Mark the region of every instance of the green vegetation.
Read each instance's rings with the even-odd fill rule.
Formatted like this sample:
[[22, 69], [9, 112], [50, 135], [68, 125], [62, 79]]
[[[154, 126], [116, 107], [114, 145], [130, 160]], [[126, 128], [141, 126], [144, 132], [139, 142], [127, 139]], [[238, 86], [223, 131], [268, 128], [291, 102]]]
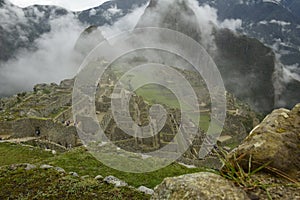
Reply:
[[49, 89], [45, 89], [41, 92], [44, 94], [50, 94], [51, 92], [51, 90]]
[[180, 105], [176, 97], [171, 91], [164, 87], [157, 85], [149, 84], [140, 88], [136, 91], [137, 95], [141, 96], [147, 101], [152, 104], [163, 104], [168, 106], [172, 108], [176, 108], [180, 109]]
[[[170, 108], [173, 108], [180, 109], [180, 105], [175, 95], [168, 89], [164, 87], [157, 85], [152, 84], [148, 84], [136, 90], [137, 95], [142, 96], [145, 100], [151, 104], [158, 104], [165, 105]], [[209, 113], [201, 113], [200, 116], [199, 122], [199, 126], [202, 130], [207, 131], [210, 124], [210, 117]], [[195, 113], [194, 118], [192, 115], [192, 120], [196, 123], [198, 116], [199, 118], [199, 113]], [[213, 127], [218, 127], [217, 125]], [[186, 106], [188, 105], [184, 105], [182, 106]]]
[[8, 165], [18, 163], [37, 163], [47, 159], [53, 157], [52, 153], [50, 152], [46, 152], [45, 150], [35, 147], [24, 146], [12, 143], [0, 143], [0, 153], [1, 151], [0, 158], [0, 166]]
[[267, 167], [270, 163], [261, 164], [256, 167], [253, 166], [251, 155], [248, 161], [248, 169], [247, 171], [243, 169], [239, 163], [239, 159], [244, 159], [242, 157], [236, 158], [235, 154], [232, 162], [225, 158], [227, 153], [225, 151], [221, 150], [221, 155], [220, 153], [219, 157], [222, 162], [224, 166], [220, 172], [220, 175], [232, 181], [240, 187], [245, 188], [243, 189], [248, 190], [258, 188], [265, 190], [267, 194], [269, 199], [272, 199], [267, 188], [271, 185], [267, 185], [253, 178], [253, 175], [264, 169], [268, 168]]
[[14, 170], [7, 167], [0, 169], [0, 199], [72, 199], [80, 199], [84, 200], [95, 199], [149, 199], [150, 196], [127, 187], [116, 188], [112, 185], [110, 185], [100, 180], [99, 181], [92, 178], [81, 179], [73, 176], [60, 173], [53, 169], [35, 169], [26, 171], [24, 168], [20, 167]]
[[49, 117], [50, 118], [54, 119], [60, 116], [61, 114], [71, 108], [67, 107], [66, 105], [65, 107], [61, 107], [56, 110], [53, 110]]
[[199, 172], [204, 170], [199, 168], [189, 169], [176, 163], [174, 163], [162, 169], [158, 170], [154, 172], [139, 174], [127, 173], [116, 170], [108, 167], [103, 164], [99, 161], [94, 158], [85, 148], [81, 147], [73, 149], [67, 152], [55, 155], [38, 148], [27, 146], [23, 146], [15, 144], [5, 143], [0, 143], [0, 149], [1, 153], [0, 160], [0, 166], [8, 165], [16, 163], [29, 163], [38, 165], [41, 164], [47, 164], [64, 168], [68, 172], [72, 171], [77, 173], [81, 176], [88, 175], [91, 177], [98, 175], [106, 176], [111, 175], [115, 176], [125, 181], [130, 185], [137, 187], [143, 185], [150, 188], [153, 188], [161, 182], [166, 177], [178, 176], [183, 174]]
[[178, 176], [183, 174], [199, 172], [202, 169], [189, 169], [183, 166], [174, 163], [164, 168], [154, 172], [138, 174], [122, 172], [108, 167], [103, 164], [97, 160], [88, 152], [83, 148], [77, 148], [48, 160], [47, 161], [48, 164], [61, 167], [68, 171], [74, 171], [81, 175], [87, 175], [94, 176], [99, 175], [105, 176], [112, 175], [117, 177], [125, 181], [130, 185], [137, 187], [143, 185], [147, 187], [153, 188], [161, 182], [166, 177]]

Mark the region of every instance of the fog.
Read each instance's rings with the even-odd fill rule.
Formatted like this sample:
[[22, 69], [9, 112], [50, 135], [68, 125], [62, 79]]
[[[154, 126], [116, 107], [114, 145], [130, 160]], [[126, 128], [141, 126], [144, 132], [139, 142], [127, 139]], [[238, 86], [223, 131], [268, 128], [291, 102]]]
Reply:
[[11, 0], [9, 1], [16, 5], [21, 7], [25, 7], [33, 5], [54, 5], [66, 8], [66, 9], [74, 11], [79, 11], [88, 9], [102, 4], [108, 1], [110, 0], [107, 0], [63, 0], [20, 0]]
[[[51, 31], [43, 35], [35, 41], [36, 51], [30, 51], [26, 49], [19, 51], [15, 57], [5, 63], [0, 63], [0, 96], [12, 95], [18, 92], [31, 90], [34, 85], [38, 83], [45, 83], [58, 82], [66, 78], [72, 78], [76, 73], [79, 63], [78, 56], [73, 50], [75, 44], [80, 34], [84, 28], [71, 13], [63, 17], [50, 20]], [[22, 37], [26, 39], [27, 36], [25, 32]]]
[[[82, 61], [79, 55], [74, 51], [74, 47], [78, 38], [82, 32], [89, 25], [84, 25], [80, 23], [74, 14], [70, 13], [61, 17], [50, 17], [50, 21], [51, 31], [42, 35], [41, 37], [35, 40], [34, 44], [36, 51], [25, 49], [18, 51], [14, 58], [5, 63], [0, 63], [0, 96], [8, 96], [23, 91], [28, 91], [32, 90], [33, 86], [38, 83], [44, 83], [59, 82], [64, 79], [74, 77]], [[237, 20], [226, 20], [223, 22], [217, 22], [217, 10], [208, 6], [202, 6], [201, 8], [195, 0], [189, 0], [190, 7], [192, 7], [197, 14], [199, 25], [202, 30], [203, 40], [209, 43], [213, 43], [213, 38], [211, 38], [211, 31], [213, 26], [224, 27], [234, 30], [241, 25], [241, 21]], [[8, 4], [0, 9], [0, 18], [1, 26], [7, 31], [17, 31], [20, 35], [20, 40], [28, 40], [28, 32], [22, 30], [21, 25], [25, 25], [31, 28], [28, 21], [22, 9]], [[134, 10], [117, 21], [111, 26], [106, 25], [98, 28], [106, 39], [123, 31], [134, 29], [147, 6], [145, 5]], [[172, 1], [162, 1], [158, 12], [164, 12]], [[31, 10], [36, 14], [36, 18], [43, 18], [43, 14], [36, 9]], [[120, 12], [117, 7], [113, 7], [112, 10]], [[149, 17], [149, 20], [154, 20], [155, 18]]]
[[[34, 44], [37, 49], [34, 51], [26, 49], [17, 52], [16, 57], [5, 63], [0, 63], [0, 96], [7, 96], [15, 94], [22, 91], [30, 91], [36, 83], [50, 83], [54, 82], [58, 83], [62, 80], [68, 78], [73, 78], [76, 74], [83, 58], [74, 51], [74, 47], [78, 38], [84, 29], [90, 25], [80, 23], [74, 14], [70, 12], [69, 14], [58, 18], [54, 17], [50, 18], [51, 31], [36, 39]], [[187, 3], [196, 15], [198, 25], [201, 31], [201, 43], [208, 49], [216, 49], [212, 32], [213, 28], [227, 28], [236, 31], [241, 29], [243, 22], [239, 19], [226, 19], [223, 21], [218, 21], [217, 10], [207, 5], [200, 6], [196, 0], [188, 0]], [[28, 40], [28, 33], [23, 30], [19, 24], [24, 24], [30, 27], [22, 9], [11, 5], [7, 5], [0, 9], [0, 19], [1, 27], [6, 30], [17, 31], [20, 35], [20, 40]], [[136, 8], [130, 13], [119, 19], [112, 26], [106, 25], [97, 28], [105, 38], [109, 38], [123, 31], [134, 29], [145, 10], [147, 5]], [[282, 90], [281, 83], [288, 82], [292, 79], [299, 81], [299, 75], [291, 71], [292, 67], [286, 67], [280, 70], [283, 74], [277, 74], [279, 81], [275, 80], [274, 85], [277, 89], [276, 94], [279, 96]], [[151, 23], [155, 22], [159, 23], [159, 17], [169, 6], [172, 0], [167, 0], [163, 1], [159, 1], [159, 9], [147, 18]], [[123, 12], [115, 6], [108, 12]], [[37, 10], [33, 10], [38, 17], [43, 17], [43, 13], [41, 13]]]

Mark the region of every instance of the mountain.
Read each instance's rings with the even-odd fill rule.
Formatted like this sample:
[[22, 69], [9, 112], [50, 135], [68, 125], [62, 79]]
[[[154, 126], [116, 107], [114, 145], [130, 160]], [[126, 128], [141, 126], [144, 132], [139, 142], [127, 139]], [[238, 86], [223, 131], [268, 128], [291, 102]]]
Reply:
[[208, 4], [218, 10], [218, 17], [220, 21], [227, 19], [238, 19], [242, 20], [242, 26], [238, 31], [238, 32], [257, 39], [266, 45], [272, 48], [278, 58], [284, 65], [278, 64], [275, 68], [274, 77], [276, 93], [276, 107], [287, 106], [290, 108], [294, 106], [299, 100], [300, 76], [299, 78], [300, 70], [300, 13], [299, 15], [300, 3], [298, 0], [245, 0], [241, 1], [237, 0], [212, 1], [202, 0], [198, 0], [201, 5]]
[[[242, 35], [237, 35], [227, 29], [222, 29], [214, 27], [210, 34], [213, 38], [208, 47], [205, 43], [211, 39], [205, 33], [209, 24], [205, 24], [201, 25], [203, 29], [200, 28], [197, 23], [197, 16], [185, 1], [176, 1], [170, 5], [165, 6], [161, 4], [163, 1], [152, 0], [138, 24], [138, 27], [159, 27], [172, 29], [183, 33], [191, 37], [205, 46], [207, 50], [213, 58], [219, 68], [227, 90], [233, 93], [239, 98], [245, 101], [262, 112], [270, 111], [275, 105], [275, 96], [272, 78], [276, 60], [275, 56], [271, 49], [265, 46], [256, 39], [252, 39]], [[156, 20], [151, 20], [153, 15], [156, 15]], [[216, 51], [210, 47], [216, 45]], [[185, 19], [190, 22], [184, 21]]]
[[20, 49], [25, 48], [29, 50], [34, 50], [35, 48], [34, 42], [38, 38], [43, 34], [49, 32], [51, 29], [50, 20], [53, 19], [59, 18], [70, 13], [65, 9], [53, 6], [33, 6], [25, 8], [20, 8], [13, 5], [6, 1], [2, 1], [0, 9], [0, 48], [0, 61], [6, 61], [13, 57]]
[[202, 4], [208, 4], [218, 9], [218, 15], [220, 20], [229, 19], [241, 19], [243, 23], [241, 31], [252, 37], [256, 38], [268, 45], [273, 47], [276, 52], [281, 55], [281, 61], [287, 65], [292, 65], [296, 63], [300, 63], [300, 52], [299, 48], [300, 44], [300, 30], [299, 1], [295, 0], [248, 0], [240, 1], [234, 0], [216, 1], [198, 0]]
[[36, 48], [35, 44], [36, 39], [40, 38], [43, 34], [50, 32], [52, 28], [51, 23], [54, 19], [59, 19], [63, 17], [67, 17], [77, 19], [85, 26], [87, 27], [91, 25], [101, 26], [107, 24], [111, 25], [120, 18], [131, 12], [134, 8], [139, 7], [147, 2], [147, 0], [117, 0], [106, 2], [98, 7], [79, 12], [72, 12], [60, 7], [54, 6], [35, 5], [24, 8], [18, 7], [5, 0], [1, 0], [0, 5], [0, 68], [1, 66], [1, 61], [6, 61], [14, 57], [18, 51], [24, 48], [30, 50], [35, 50]]
[[[238, 19], [242, 21], [242, 26], [236, 30], [239, 34], [235, 34], [211, 26], [208, 30], [217, 29], [212, 35], [216, 40], [205, 40], [204, 36], [200, 36], [204, 31], [205, 27], [199, 27], [190, 25], [197, 21], [194, 8], [190, 8], [182, 1], [180, 6], [170, 6], [169, 11], [164, 14], [162, 23], [154, 26], [170, 28], [176, 23], [180, 24], [179, 30], [203, 44], [214, 59], [219, 67], [229, 91], [233, 92], [240, 98], [247, 101], [253, 106], [264, 111], [270, 111], [273, 107], [284, 106], [291, 108], [299, 100], [298, 93], [300, 86], [299, 80], [300, 68], [300, 55], [299, 51], [300, 41], [300, 19], [297, 10], [300, 1], [294, 0], [229, 0], [219, 1], [197, 0], [202, 5], [207, 4], [217, 9], [218, 22], [230, 19]], [[54, 6], [32, 6], [25, 8], [20, 8], [2, 0], [0, 4], [0, 64], [13, 58], [23, 49], [34, 52], [37, 48], [36, 41], [52, 30], [55, 22], [61, 18], [79, 20], [83, 27], [110, 25], [130, 13], [137, 7], [146, 4], [148, 0], [116, 0], [107, 2], [100, 6], [79, 12], [73, 12]], [[158, 1], [151, 0], [143, 17], [156, 8]], [[138, 28], [156, 23], [153, 17], [152, 21], [146, 22], [141, 19], [138, 24]], [[234, 52], [228, 52], [228, 47], [233, 48]], [[182, 15], [187, 15], [188, 19], [183, 19]], [[102, 35], [97, 34], [101, 41]], [[94, 40], [88, 39], [92, 44]]]
[[174, 29], [176, 26], [176, 30], [185, 34], [189, 36], [197, 41], [201, 41], [201, 35], [199, 27], [194, 25], [197, 23], [197, 18], [195, 14], [191, 8], [184, 2], [174, 1], [177, 3], [171, 3], [167, 5], [169, 7], [165, 10], [165, 5], [161, 10], [160, 7], [162, 5], [158, 4], [165, 1], [151, 0], [148, 6], [143, 15], [139, 21], [137, 25], [138, 28], [149, 27], [161, 27], [170, 29]]
[[88, 9], [78, 13], [78, 18], [81, 22], [92, 25], [101, 26], [105, 24], [107, 24], [111, 25], [118, 19], [125, 16], [126, 15], [131, 12], [134, 8], [139, 7], [147, 3], [149, 1], [147, 0], [112, 0], [114, 1], [110, 1], [106, 2], [100, 6], [95, 8]]

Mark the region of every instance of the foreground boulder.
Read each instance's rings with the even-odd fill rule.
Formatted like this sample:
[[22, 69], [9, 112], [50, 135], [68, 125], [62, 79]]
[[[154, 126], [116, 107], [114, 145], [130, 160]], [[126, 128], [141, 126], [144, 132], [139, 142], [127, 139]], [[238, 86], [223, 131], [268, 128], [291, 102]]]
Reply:
[[115, 185], [115, 187], [122, 187], [127, 186], [129, 185], [125, 182], [113, 176], [108, 176], [103, 179], [106, 183]]
[[152, 199], [177, 199], [186, 199], [191, 200], [195, 199], [208, 200], [214, 199], [227, 200], [245, 200], [249, 199], [246, 193], [242, 189], [238, 188], [231, 182], [218, 175], [211, 173], [205, 172], [201, 172], [203, 173], [198, 173], [179, 176], [180, 177], [167, 178], [159, 185], [155, 189], [153, 194]]
[[247, 170], [250, 156], [251, 155], [253, 164], [261, 165], [269, 163], [268, 167], [271, 167], [281, 171], [291, 176], [299, 175], [300, 167], [300, 104], [297, 104], [292, 110], [282, 109], [275, 110], [263, 120], [261, 124], [254, 128], [250, 134], [234, 151], [229, 154], [229, 160], [234, 160], [234, 154], [236, 158], [242, 158], [237, 160], [242, 167]]

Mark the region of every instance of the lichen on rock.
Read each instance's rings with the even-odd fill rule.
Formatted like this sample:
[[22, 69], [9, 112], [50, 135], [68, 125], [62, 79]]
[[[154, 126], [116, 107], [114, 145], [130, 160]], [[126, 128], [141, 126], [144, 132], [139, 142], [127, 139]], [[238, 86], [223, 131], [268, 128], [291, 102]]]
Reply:
[[170, 200], [174, 199], [191, 200], [195, 199], [208, 200], [214, 199], [227, 200], [245, 200], [249, 199], [246, 193], [241, 189], [237, 187], [231, 182], [220, 176], [216, 174], [207, 172], [184, 175], [177, 177], [167, 178], [159, 185], [154, 189], [154, 194], [152, 197], [153, 200], [158, 199], [166, 199]]
[[292, 110], [280, 109], [275, 110], [263, 120], [261, 124], [254, 128], [246, 139], [232, 152], [228, 156], [229, 161], [234, 159], [234, 157], [244, 157], [238, 161], [244, 169], [248, 170], [248, 165], [250, 154], [254, 166], [263, 165], [269, 162], [269, 166], [292, 176], [293, 176], [300, 171], [300, 104], [297, 104]]

